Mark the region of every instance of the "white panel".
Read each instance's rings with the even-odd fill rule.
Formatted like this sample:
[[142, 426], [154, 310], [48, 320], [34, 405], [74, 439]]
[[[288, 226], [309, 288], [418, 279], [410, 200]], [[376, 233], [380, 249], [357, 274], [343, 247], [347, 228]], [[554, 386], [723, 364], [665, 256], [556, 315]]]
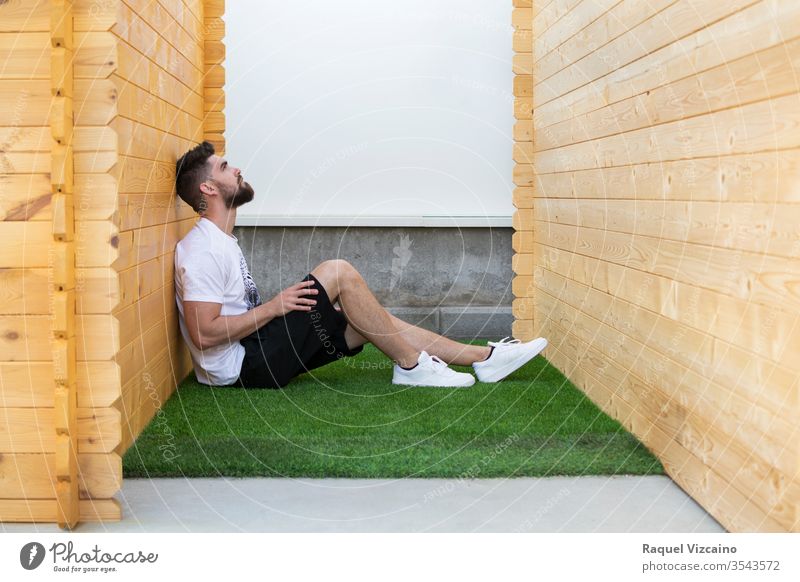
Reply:
[[240, 224], [281, 223], [285, 216], [313, 224], [318, 216], [328, 224], [415, 224], [424, 223], [483, 224], [475, 218], [489, 217], [489, 223], [508, 222], [514, 209], [511, 201], [513, 100], [511, 3], [480, 0], [442, 0], [432, 3], [419, 0], [352, 0], [292, 2], [269, 0], [239, 0], [226, 3], [226, 118], [227, 160], [240, 167], [256, 191], [255, 201], [239, 209]]

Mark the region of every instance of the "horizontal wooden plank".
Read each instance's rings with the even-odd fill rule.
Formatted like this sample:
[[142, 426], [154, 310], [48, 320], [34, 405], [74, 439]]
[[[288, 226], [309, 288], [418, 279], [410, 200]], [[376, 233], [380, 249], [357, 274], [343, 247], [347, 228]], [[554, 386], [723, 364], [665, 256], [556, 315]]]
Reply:
[[113, 266], [120, 271], [132, 266], [152, 259], [163, 254], [174, 251], [177, 242], [185, 236], [196, 222], [197, 218], [193, 217], [188, 219], [139, 229], [134, 231], [123, 231], [119, 233], [119, 256]]
[[36, 31], [43, 32], [49, 32], [50, 28], [50, 0], [33, 0], [29, 2], [3, 2], [0, 6], [0, 32], [32, 32]]
[[587, 228], [579, 228], [538, 221], [534, 222], [533, 237], [536, 243], [586, 255], [702, 287], [728, 295], [767, 306], [782, 305], [789, 309], [800, 307], [800, 288], [796, 283], [800, 274], [800, 259], [790, 260], [700, 245], [692, 245], [691, 253], [687, 252], [687, 244], [638, 235], [628, 235]]
[[[546, 268], [536, 278], [534, 302], [538, 304], [540, 293], [546, 293], [566, 304], [577, 313], [602, 321], [610, 327], [595, 330], [596, 338], [615, 339], [613, 345], [628, 346], [628, 352], [619, 354], [619, 362], [629, 362], [631, 369], [641, 363], [658, 362], [650, 367], [640, 369], [642, 379], [656, 380], [660, 378], [678, 387], [685, 382], [687, 387], [702, 385], [705, 395], [724, 402], [730, 418], [737, 418], [765, 434], [764, 438], [781, 444], [792, 438], [794, 423], [787, 423], [788, 411], [799, 406], [796, 372], [797, 364], [788, 365], [783, 371], [789, 378], [788, 384], [777, 383], [778, 377], [758, 377], [750, 364], [754, 356], [728, 342], [721, 343], [710, 335], [685, 324], [583, 284], [567, 279]], [[592, 329], [589, 320], [582, 319], [589, 333]]]
[[127, 26], [134, 26], [139, 25], [139, 21], [146, 24], [153, 30], [158, 32], [159, 36], [180, 52], [185, 59], [199, 70], [202, 70], [202, 52], [199, 47], [199, 43], [183, 28], [182, 22], [177, 20], [171, 13], [164, 9], [164, 5], [156, 2], [145, 0], [123, 0], [127, 7], [131, 9], [129, 13], [126, 9], [122, 14], [122, 18], [130, 18], [134, 21]]
[[220, 111], [224, 109], [225, 105], [225, 90], [222, 88], [208, 88], [204, 90], [204, 111]]
[[205, 40], [209, 40], [221, 41], [225, 39], [225, 21], [221, 18], [205, 18], [204, 21], [203, 29]]
[[598, 199], [749, 202], [757, 203], [800, 202], [800, 192], [795, 186], [800, 180], [800, 150], [790, 150], [644, 164], [552, 174], [536, 174], [533, 192], [535, 197]]
[[534, 203], [534, 191], [533, 187], [517, 187], [513, 190], [512, 197], [512, 202], [516, 208], [532, 208]]
[[121, 194], [119, 200], [119, 225], [120, 231], [142, 228], [197, 217], [195, 211], [173, 193], [131, 193]]
[[685, 78], [690, 77], [739, 58], [786, 42], [797, 37], [797, 31], [800, 26], [800, 6], [793, 3], [776, 3], [775, 12], [763, 9], [763, 4], [759, 3], [642, 57], [548, 103], [535, 107], [534, 123], [537, 128], [542, 128], [654, 89]]
[[120, 345], [125, 345], [133, 341], [158, 322], [166, 317], [167, 313], [177, 309], [174, 285], [170, 280], [165, 286], [147, 295], [140, 296], [134, 304], [116, 311], [114, 316], [118, 319], [120, 332], [119, 339]]
[[117, 73], [118, 77], [136, 85], [142, 89], [179, 108], [185, 110], [195, 116], [199, 117], [202, 110], [202, 97], [196, 86], [191, 87], [186, 85], [172, 73], [137, 50], [122, 39], [118, 39], [119, 65]]
[[[762, 385], [763, 398], [770, 399], [779, 411], [790, 391], [788, 402], [800, 404], [800, 389], [796, 382], [795, 365], [788, 354], [796, 353], [800, 338], [800, 328], [796, 328], [798, 313], [779, 305], [765, 306], [745, 301], [693, 285], [568, 251], [535, 244], [533, 254], [537, 268], [554, 271], [567, 278], [591, 287], [717, 338], [777, 363], [773, 366], [764, 360], [749, 373], [758, 372], [757, 376], [740, 378]], [[756, 357], [745, 355], [743, 360], [750, 362]], [[775, 393], [768, 389], [772, 386], [779, 388]]]
[[[53, 364], [49, 361], [0, 362], [0, 401], [11, 407], [33, 407], [52, 408], [54, 404], [54, 383]], [[120, 397], [121, 385], [119, 367], [113, 361], [84, 361], [77, 364], [77, 374], [78, 406], [84, 408], [105, 407], [110, 406]]]
[[94, 79], [76, 79], [74, 83], [75, 95], [74, 111], [75, 115], [74, 122], [76, 126], [106, 126], [117, 113], [117, 89], [111, 79], [98, 80]]
[[0, 264], [4, 267], [23, 267], [27, 268], [38, 267], [50, 267], [48, 256], [53, 243], [52, 228], [51, 224], [44, 222], [2, 222], [0, 226], [0, 238], [6, 243], [0, 246]]
[[203, 87], [222, 88], [225, 86], [225, 70], [224, 65], [214, 64], [212, 65], [207, 65], [205, 69], [205, 75], [203, 83]]
[[[24, 408], [0, 407], [0, 454], [11, 453], [56, 453], [55, 409], [51, 408]], [[121, 441], [121, 417], [119, 411], [114, 407], [98, 408], [79, 408], [77, 410], [77, 439], [79, 453], [107, 453], [113, 451]]]
[[50, 209], [50, 199], [52, 195], [52, 189], [49, 172], [35, 175], [0, 173], [0, 191], [4, 192], [0, 200], [0, 221], [50, 220], [51, 216]]
[[688, 119], [671, 122], [594, 140], [536, 153], [534, 162], [537, 172], [546, 173], [686, 159], [797, 148], [800, 144], [800, 93], [790, 95]]
[[[751, 498], [760, 508], [786, 527], [790, 527], [796, 518], [795, 508], [785, 500], [796, 498], [800, 492], [798, 483], [786, 477], [784, 472], [763, 459], [765, 448], [763, 439], [748, 440], [741, 426], [727, 420], [719, 408], [719, 403], [698, 393], [674, 388], [656, 380], [646, 381], [631, 370], [609, 358], [607, 354], [560, 325], [570, 323], [559, 313], [552, 318], [544, 317], [538, 321], [553, 339], [555, 349], [567, 353], [583, 368], [633, 405], [657, 426], [743, 493], [750, 493]], [[788, 461], [796, 454], [795, 447], [781, 443], [778, 450]]]
[[736, 107], [793, 93], [798, 89], [794, 71], [800, 69], [800, 39], [767, 49], [724, 64], [704, 72], [612, 104], [606, 107], [548, 126], [547, 130], [537, 134], [536, 151], [545, 150], [678, 120], [682, 120], [732, 107]]
[[76, 335], [82, 339], [78, 344], [77, 360], [111, 360], [116, 354], [120, 346], [121, 328], [118, 320], [111, 314], [88, 314], [76, 316]]
[[[0, 498], [37, 499], [55, 497], [55, 454], [19, 453], [0, 454]], [[97, 498], [109, 498], [119, 491], [122, 481], [122, 464], [121, 457], [115, 453], [103, 454], [82, 454], [78, 453], [78, 469], [80, 496], [82, 499]]]
[[589, 227], [630, 234], [638, 234], [687, 243], [700, 244], [790, 258], [796, 257], [800, 248], [800, 206], [795, 204], [690, 202], [656, 201], [638, 201], [634, 204], [625, 200], [581, 200], [537, 198], [533, 210], [521, 216], [531, 225], [534, 213], [541, 221]]
[[534, 177], [533, 164], [515, 164], [513, 171], [513, 183], [518, 186], [525, 187], [531, 186], [533, 183]]
[[[200, 86], [195, 83], [186, 84], [186, 79], [176, 74], [163, 59], [156, 56], [140, 41], [139, 46], [133, 46], [124, 38], [118, 38], [119, 63], [118, 76], [129, 81], [175, 105], [189, 109], [191, 113], [196, 114], [196, 103], [202, 101]], [[161, 42], [158, 34], [154, 30], [149, 30], [152, 37], [148, 42], [155, 48]]]
[[5, 174], [22, 174], [43, 173], [51, 171], [53, 158], [50, 152], [10, 152], [6, 153], [0, 153], [0, 166]]
[[[114, 360], [120, 368], [120, 376], [123, 386], [127, 385], [131, 380], [140, 376], [142, 371], [146, 366], [151, 365], [162, 352], [165, 346], [165, 338], [171, 338], [171, 343], [181, 341], [178, 337], [178, 313], [169, 313], [167, 317], [159, 321], [151, 328], [145, 331], [140, 337], [126, 345], [122, 346], [115, 356]], [[124, 410], [122, 415], [126, 417]]]
[[218, 64], [224, 62], [226, 53], [225, 43], [218, 41], [206, 41], [204, 44], [204, 64]]
[[[666, 8], [676, 3], [677, 0], [656, 0], [652, 2], [614, 2], [610, 9], [602, 12], [584, 28], [580, 29], [569, 19], [565, 18], [552, 28], [542, 32], [541, 38], [537, 36], [534, 51], [536, 60], [534, 73], [538, 82], [544, 81], [570, 65], [579, 61], [600, 47], [620, 37], [630, 30], [651, 19]], [[596, 15], [601, 3], [591, 2], [582, 4], [571, 14], [576, 21]], [[588, 8], [588, 4], [593, 4], [595, 8]], [[553, 50], [554, 43], [559, 50]], [[622, 65], [618, 57], [617, 62]]]
[[516, 8], [512, 10], [512, 26], [517, 29], [522, 30], [532, 30], [533, 22], [532, 10], [528, 8]]
[[87, 174], [108, 174], [117, 162], [119, 157], [116, 151], [96, 151], [92, 152], [75, 152], [73, 157], [74, 169], [76, 173]]
[[520, 120], [528, 120], [532, 119], [533, 110], [532, 103], [532, 98], [520, 97], [514, 99], [514, 118]]
[[[539, 64], [534, 66], [537, 83], [534, 99], [534, 106], [546, 103], [564, 94], [589, 83], [650, 53], [669, 45], [682, 37], [696, 32], [715, 22], [752, 4], [756, 0], [730, 0], [724, 3], [707, 2], [696, 5], [686, 2], [671, 3], [671, 0], [660, 0], [671, 5], [636, 26], [626, 26], [623, 34], [607, 43], [605, 38], [595, 39], [596, 49], [546, 79], [542, 74]], [[643, 3], [630, 3], [638, 5]]]
[[[786, 527], [754, 503], [751, 494], [744, 494], [717, 473], [714, 468], [708, 466], [706, 458], [693, 455], [677, 440], [651, 421], [640, 409], [646, 409], [638, 402], [630, 402], [625, 398], [631, 396], [631, 390], [621, 392], [616, 386], [609, 386], [605, 379], [595, 377], [564, 355], [562, 351], [554, 349], [548, 351], [548, 358], [591, 398], [605, 412], [618, 420], [658, 456], [669, 475], [731, 531], [785, 531]], [[778, 515], [786, 515], [781, 507]], [[726, 492], [721, 497], [720, 491]], [[560, 346], [569, 345], [562, 342]]]
[[538, 31], [534, 48], [535, 52], [534, 58], [538, 61], [555, 49], [564, 45], [577, 34], [583, 32], [585, 28], [603, 16], [619, 4], [622, 0], [582, 0], [578, 5], [546, 30]]
[[[129, 119], [179, 136], [190, 141], [196, 135], [202, 125], [202, 119], [195, 117], [188, 112], [162, 100], [155, 94], [150, 93], [131, 83], [113, 74], [112, 79], [117, 88], [119, 114]], [[197, 111], [202, 112], [202, 101], [197, 100]], [[123, 144], [120, 150], [126, 149]]]
[[[123, 397], [120, 401], [123, 409], [121, 413], [125, 420], [122, 425], [122, 440], [118, 451], [121, 455], [131, 444], [175, 391], [178, 385], [192, 368], [191, 359], [188, 354], [188, 350], [183, 344], [176, 342], [165, 347], [162, 351], [141, 373], [130, 379], [123, 389]], [[165, 438], [169, 438], [168, 433]]]
[[204, 9], [205, 0], [183, 0], [183, 4], [184, 4], [187, 10], [185, 12], [186, 17], [192, 17], [199, 22], [203, 19], [205, 8]]
[[76, 224], [76, 267], [105, 267], [112, 266], [119, 256], [120, 236], [118, 229], [112, 222], [104, 221], [88, 221]]
[[172, 282], [174, 278], [174, 250], [147, 261], [141, 262], [127, 269], [120, 271], [118, 275], [120, 294], [119, 303], [114, 306], [114, 310], [118, 311], [132, 305], [142, 297], [150, 294], [167, 284]]
[[533, 275], [533, 261], [534, 257], [531, 252], [521, 252], [516, 249], [513, 249], [517, 251], [512, 257], [512, 272], [518, 275]]
[[[38, 174], [0, 174], [0, 187], [4, 195], [0, 200], [0, 221], [48, 221], [52, 219], [51, 208], [52, 189], [48, 173]], [[77, 174], [75, 178], [75, 215], [77, 221], [106, 219], [110, 219], [117, 210], [116, 183], [112, 176], [96, 174]]]
[[533, 49], [533, 35], [531, 30], [524, 30], [514, 29], [512, 37], [512, 50], [516, 53], [531, 53]]
[[5, 268], [0, 270], [0, 314], [39, 314], [43, 315], [50, 314], [52, 309], [51, 300], [52, 286], [48, 280], [50, 273], [47, 268]]
[[160, 162], [122, 155], [113, 173], [118, 182], [118, 189], [120, 193], [145, 193], [154, 192], [159, 193], [172, 191], [174, 187], [175, 173], [175, 163]]
[[516, 97], [531, 97], [532, 93], [533, 83], [531, 75], [516, 75], [513, 79], [513, 95]]
[[0, 127], [0, 143], [3, 147], [3, 153], [38, 152], [49, 154], [51, 150], [52, 138], [51, 129], [49, 125], [36, 127], [14, 126]]
[[[0, 80], [0, 126], [18, 127], [23, 126], [35, 126], [40, 127], [49, 126], [49, 117], [52, 99], [49, 80], [36, 80], [26, 81], [22, 86], [18, 80]], [[0, 157], [0, 167], [5, 165]]]
[[532, 9], [532, 29], [536, 31], [537, 35], [543, 33], [573, 10], [579, 4], [581, 0], [558, 0], [551, 2], [538, 2]]
[[204, 0], [204, 15], [206, 18], [215, 17], [220, 17], [224, 16], [225, 10], [225, 0]]
[[[46, 361], [52, 360], [52, 347], [51, 343], [52, 325], [50, 315], [1, 315], [0, 320], [0, 328], [3, 332], [0, 336], [0, 345], [3, 349], [0, 358], [5, 362]], [[76, 316], [76, 335], [82, 339], [78, 344], [77, 356], [79, 360], [109, 360], [114, 357], [119, 345], [120, 330], [118, 321], [110, 314], [89, 314]]]
[[75, 44], [74, 49], [73, 72], [74, 78], [82, 78], [101, 79], [106, 78], [116, 69], [118, 60], [116, 38], [111, 32], [105, 31], [103, 32], [79, 32], [75, 34], [74, 40]]
[[118, 134], [121, 145], [119, 153], [128, 156], [174, 164], [177, 159], [197, 143], [118, 115], [110, 125]]
[[521, 120], [514, 123], [512, 130], [512, 137], [515, 142], [530, 142], [532, 139], [532, 133], [533, 129], [532, 124], [529, 120]]
[[[163, 40], [163, 33], [154, 29], [142, 18], [132, 11], [125, 2], [119, 2], [119, 20], [115, 25], [113, 30], [118, 36], [166, 70], [189, 88], [201, 94], [203, 70], [197, 67], [179, 50], [174, 46]], [[202, 59], [202, 48], [192, 43], [182, 49], [189, 50], [191, 46], [193, 51]]]
[[[0, 63], [4, 63], [0, 71], [0, 79], [7, 80], [11, 79], [28, 80], [48, 80], [50, 76], [50, 63], [51, 45], [49, 32], [0, 32]], [[0, 19], [3, 13], [0, 8]]]

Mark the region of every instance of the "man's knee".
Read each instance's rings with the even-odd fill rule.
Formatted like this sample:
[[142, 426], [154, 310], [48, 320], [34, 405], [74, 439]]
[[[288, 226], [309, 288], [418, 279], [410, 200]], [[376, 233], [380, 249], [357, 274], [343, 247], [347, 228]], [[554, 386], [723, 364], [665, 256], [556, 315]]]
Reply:
[[346, 260], [342, 259], [330, 259], [322, 262], [319, 266], [334, 273], [339, 281], [347, 281], [360, 278], [360, 275], [354, 266]]

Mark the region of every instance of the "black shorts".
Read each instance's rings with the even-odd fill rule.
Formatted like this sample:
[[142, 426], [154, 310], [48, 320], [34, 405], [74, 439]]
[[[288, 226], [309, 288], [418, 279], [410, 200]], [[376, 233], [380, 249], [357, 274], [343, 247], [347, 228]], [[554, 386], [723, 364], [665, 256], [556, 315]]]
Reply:
[[239, 340], [246, 350], [239, 378], [234, 385], [249, 388], [282, 388], [298, 375], [348, 356], [353, 356], [363, 351], [363, 345], [349, 350], [344, 337], [347, 321], [342, 313], [333, 307], [325, 289], [313, 275], [309, 274], [302, 281], [315, 280], [313, 287], [319, 290], [318, 294], [306, 296], [317, 301], [310, 311], [293, 310], [282, 316], [275, 318], [248, 336]]

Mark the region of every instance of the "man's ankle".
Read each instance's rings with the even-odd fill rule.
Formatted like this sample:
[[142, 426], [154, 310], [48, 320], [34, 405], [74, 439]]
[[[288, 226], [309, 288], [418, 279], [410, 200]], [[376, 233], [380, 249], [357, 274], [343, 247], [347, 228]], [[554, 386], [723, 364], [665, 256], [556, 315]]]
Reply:
[[398, 365], [402, 368], [408, 370], [412, 369], [418, 365], [419, 357], [421, 354], [421, 352], [417, 352], [417, 355], [411, 358], [398, 361]]

